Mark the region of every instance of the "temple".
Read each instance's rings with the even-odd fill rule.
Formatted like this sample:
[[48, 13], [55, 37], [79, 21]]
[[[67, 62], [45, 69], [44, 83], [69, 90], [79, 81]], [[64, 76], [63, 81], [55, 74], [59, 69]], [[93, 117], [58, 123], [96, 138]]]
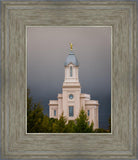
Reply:
[[49, 117], [51, 118], [55, 118], [59, 119], [62, 113], [67, 119], [67, 121], [71, 120], [75, 120], [79, 115], [81, 108], [82, 108], [85, 110], [88, 117], [88, 124], [90, 125], [92, 122], [93, 120], [94, 124], [94, 129], [99, 128], [99, 121], [98, 114], [99, 104], [97, 100], [91, 100], [90, 94], [81, 93], [81, 86], [79, 80], [79, 63], [75, 55], [72, 50], [72, 42], [70, 45], [70, 52], [68, 55], [64, 64], [65, 70], [65, 76], [62, 89], [62, 93], [59, 93], [57, 99], [58, 100], [50, 100], [49, 103]]

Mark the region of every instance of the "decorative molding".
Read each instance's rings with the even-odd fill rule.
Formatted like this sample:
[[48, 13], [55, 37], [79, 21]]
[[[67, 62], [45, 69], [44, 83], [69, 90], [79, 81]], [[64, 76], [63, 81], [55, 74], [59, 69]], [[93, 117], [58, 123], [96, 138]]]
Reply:
[[[1, 115], [2, 119], [2, 154], [3, 158], [32, 158], [61, 159], [70, 158], [70, 159], [115, 158], [127, 158], [129, 159], [136, 158], [136, 109], [137, 105], [136, 92], [136, 56], [137, 58], [136, 45], [136, 2], [108, 2], [92, 2], [88, 1], [72, 2], [25, 2], [3, 1], [2, 4], [2, 82], [2, 111]], [[112, 54], [111, 58], [112, 66], [112, 73], [111, 77], [112, 81], [111, 115], [112, 127], [112, 134], [93, 134], [88, 133], [74, 134], [60, 133], [54, 134], [50, 133], [44, 134], [26, 134], [27, 114], [27, 64], [26, 41], [26, 26], [112, 26]]]

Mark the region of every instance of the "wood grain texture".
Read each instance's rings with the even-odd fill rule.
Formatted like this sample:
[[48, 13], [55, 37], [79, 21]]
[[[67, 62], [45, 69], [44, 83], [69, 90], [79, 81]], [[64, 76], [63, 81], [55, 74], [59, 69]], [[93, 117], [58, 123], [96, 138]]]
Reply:
[[[137, 48], [136, 43], [136, 3], [134, 2], [83, 2], [36, 2], [3, 2], [2, 3], [2, 84], [2, 111], [1, 115], [2, 119], [2, 154], [3, 158], [43, 158], [52, 159], [57, 158], [61, 159], [65, 158], [73, 159], [78, 158], [82, 159], [103, 158], [136, 158], [136, 109], [137, 105], [136, 92], [136, 52]], [[26, 26], [112, 26], [112, 44], [111, 63], [112, 61], [111, 85], [112, 107], [111, 105], [112, 123], [112, 134], [95, 134], [89, 133], [73, 134], [65, 133], [28, 134], [26, 133], [27, 103], [27, 63], [26, 40]]]

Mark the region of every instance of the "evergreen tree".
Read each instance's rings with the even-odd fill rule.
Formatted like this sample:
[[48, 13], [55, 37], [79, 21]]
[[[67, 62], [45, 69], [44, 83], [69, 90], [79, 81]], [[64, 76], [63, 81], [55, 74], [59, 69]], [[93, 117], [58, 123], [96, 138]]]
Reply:
[[63, 116], [63, 112], [61, 115], [59, 119], [59, 120], [54, 118], [50, 118], [46, 115], [43, 114], [43, 106], [39, 103], [33, 103], [33, 99], [31, 95], [30, 94], [30, 89], [27, 89], [27, 132], [30, 133], [94, 133], [92, 132], [99, 133], [104, 133], [111, 132], [111, 116], [109, 119], [109, 131], [106, 130], [102, 128], [100, 128], [93, 130], [94, 123], [92, 122], [90, 126], [88, 124], [88, 119], [87, 115], [83, 109], [80, 110], [79, 117], [75, 120], [70, 120], [67, 124], [67, 119]]
[[110, 115], [108, 122], [109, 122], [109, 126], [108, 126], [110, 134], [111, 132], [111, 117]]
[[40, 133], [41, 131], [42, 126], [41, 128], [41, 126], [44, 116], [43, 112], [43, 108], [41, 104], [39, 103], [33, 103], [32, 97], [30, 95], [30, 91], [28, 88], [27, 93], [27, 132], [30, 133]]
[[42, 122], [40, 132], [43, 133], [47, 133], [51, 131], [50, 120], [48, 116], [46, 115], [45, 115]]
[[88, 119], [86, 114], [84, 110], [82, 108], [79, 114], [79, 116], [76, 120], [76, 129], [75, 127], [76, 133], [88, 133], [89, 131]]
[[75, 130], [76, 126], [74, 121], [72, 120], [71, 120], [67, 122], [69, 123], [66, 125], [66, 127], [65, 132], [68, 133], [75, 133]]
[[108, 131], [102, 128], [97, 128], [99, 129], [95, 129], [94, 132], [97, 133], [107, 133]]
[[58, 119], [52, 118], [50, 118], [49, 121], [50, 125], [48, 126], [50, 126], [49, 131], [51, 133], [58, 133], [58, 128], [57, 130], [58, 126]]
[[65, 128], [67, 122], [66, 118], [62, 115], [64, 114], [62, 113], [59, 119], [56, 123], [53, 124], [53, 132], [56, 133], [63, 133], [67, 132], [64, 130], [66, 130], [66, 126]]
[[93, 133], [94, 132], [93, 127], [94, 127], [94, 123], [93, 120], [90, 126], [89, 125], [88, 133]]
[[30, 95], [30, 89], [27, 89], [27, 116], [31, 113], [33, 106], [33, 101], [31, 96]]

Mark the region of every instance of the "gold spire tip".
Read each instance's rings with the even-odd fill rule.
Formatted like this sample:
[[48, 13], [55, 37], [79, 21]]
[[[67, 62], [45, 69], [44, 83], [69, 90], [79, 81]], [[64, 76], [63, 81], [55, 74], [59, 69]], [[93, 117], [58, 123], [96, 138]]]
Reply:
[[72, 50], [72, 43], [70, 43], [70, 50]]

